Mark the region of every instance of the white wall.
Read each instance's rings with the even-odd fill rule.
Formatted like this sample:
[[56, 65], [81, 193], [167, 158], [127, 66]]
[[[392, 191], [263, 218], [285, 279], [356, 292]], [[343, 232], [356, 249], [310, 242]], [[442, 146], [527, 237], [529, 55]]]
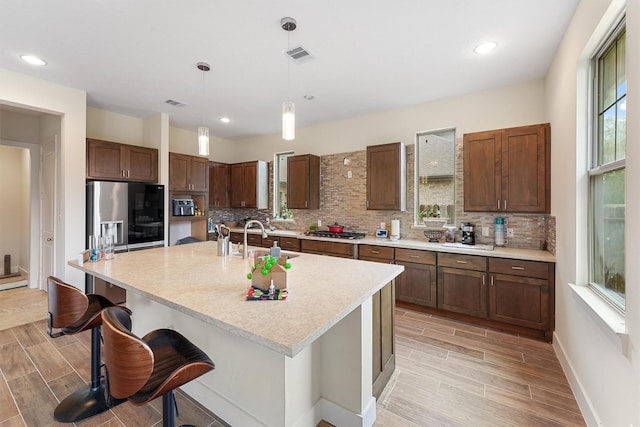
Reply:
[[0, 103], [7, 104], [23, 108], [37, 110], [61, 116], [61, 131], [59, 207], [55, 245], [56, 259], [55, 272], [60, 278], [80, 287], [84, 287], [84, 274], [67, 266], [67, 260], [75, 257], [84, 247], [85, 200], [84, 193], [86, 150], [85, 136], [86, 122], [86, 92], [62, 86], [6, 70], [0, 68]]
[[523, 84], [511, 86], [444, 99], [410, 107], [297, 129], [295, 141], [283, 141], [280, 133], [238, 141], [234, 157], [236, 161], [264, 160], [272, 161], [274, 152], [294, 150], [296, 154], [310, 154], [323, 155], [362, 150], [367, 146], [400, 141], [407, 145], [414, 144], [416, 132], [445, 128], [456, 128], [456, 137], [461, 137], [463, 133], [546, 122], [544, 81], [534, 81]]
[[620, 0], [592, 1], [582, 0], [578, 7], [546, 79], [547, 109], [552, 131], [552, 213], [557, 217], [556, 326], [554, 344], [564, 362], [575, 393], [589, 425], [618, 426], [640, 425], [640, 381], [638, 373], [640, 369], [637, 350], [640, 334], [640, 298], [637, 278], [640, 273], [640, 250], [633, 243], [640, 235], [640, 227], [635, 220], [640, 214], [640, 207], [635, 186], [640, 180], [640, 148], [636, 142], [640, 136], [640, 52], [640, 6], [636, 0], [628, 1], [627, 20], [627, 77], [628, 81], [627, 144], [626, 275], [627, 279], [626, 302], [626, 325], [630, 345], [629, 354], [625, 356], [623, 341], [608, 329], [586, 305], [582, 304], [569, 287], [567, 283], [585, 284], [587, 279], [586, 260], [587, 256], [586, 223], [587, 190], [586, 113], [588, 80], [585, 71], [588, 65], [586, 60], [593, 51], [595, 44], [622, 5]]

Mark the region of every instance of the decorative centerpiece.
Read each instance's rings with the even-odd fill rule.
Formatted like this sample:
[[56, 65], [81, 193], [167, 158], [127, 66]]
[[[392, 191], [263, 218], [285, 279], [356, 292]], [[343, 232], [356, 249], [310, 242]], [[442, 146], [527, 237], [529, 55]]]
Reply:
[[246, 277], [251, 281], [251, 287], [247, 294], [247, 300], [284, 300], [287, 296], [287, 270], [292, 267], [286, 256], [273, 257], [269, 255], [266, 255], [257, 259], [251, 271]]
[[427, 205], [421, 205], [420, 208], [419, 215], [425, 225], [426, 229], [424, 232], [425, 237], [429, 238], [429, 242], [439, 242], [443, 235], [445, 230], [443, 228], [447, 222], [447, 218], [440, 218], [440, 207], [437, 203], [431, 206]]

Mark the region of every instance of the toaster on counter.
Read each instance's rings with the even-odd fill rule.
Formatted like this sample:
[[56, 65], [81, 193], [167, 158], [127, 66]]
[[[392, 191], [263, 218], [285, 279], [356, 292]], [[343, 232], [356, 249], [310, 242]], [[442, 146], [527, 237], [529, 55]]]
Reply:
[[191, 216], [195, 215], [195, 205], [193, 199], [173, 199], [173, 216]]

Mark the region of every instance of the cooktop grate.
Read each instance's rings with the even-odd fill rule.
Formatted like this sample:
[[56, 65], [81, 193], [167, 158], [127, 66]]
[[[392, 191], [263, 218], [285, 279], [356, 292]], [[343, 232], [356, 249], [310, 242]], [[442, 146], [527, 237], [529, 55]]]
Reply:
[[352, 240], [365, 238], [366, 234], [365, 233], [351, 232], [345, 232], [337, 233], [329, 231], [311, 231], [306, 234], [321, 237], [327, 237], [332, 238], [347, 239]]

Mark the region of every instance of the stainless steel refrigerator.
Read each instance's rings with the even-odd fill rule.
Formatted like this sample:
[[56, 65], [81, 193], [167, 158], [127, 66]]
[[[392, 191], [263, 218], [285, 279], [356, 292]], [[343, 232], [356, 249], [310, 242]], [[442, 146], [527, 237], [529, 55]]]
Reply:
[[165, 245], [164, 213], [164, 185], [155, 184], [93, 181], [86, 185], [86, 244], [89, 249], [89, 236], [96, 235], [105, 236], [109, 235], [113, 236], [115, 251], [119, 252]]

